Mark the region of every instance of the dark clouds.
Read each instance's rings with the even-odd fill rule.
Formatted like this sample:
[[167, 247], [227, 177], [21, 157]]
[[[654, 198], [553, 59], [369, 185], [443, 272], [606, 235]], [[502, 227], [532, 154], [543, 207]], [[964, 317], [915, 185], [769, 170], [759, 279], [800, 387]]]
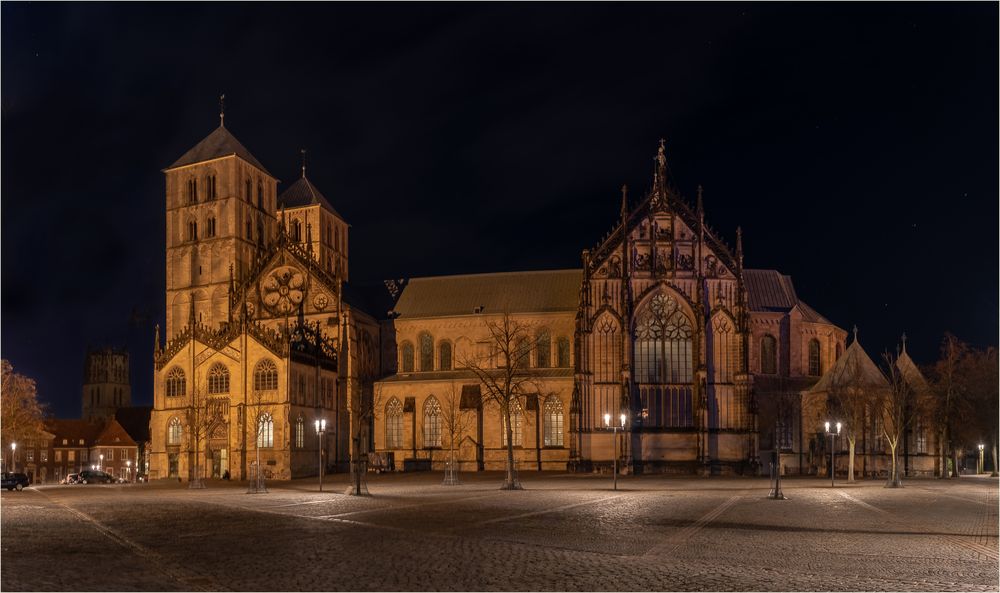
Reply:
[[351, 224], [351, 276], [358, 281], [412, 275], [577, 266], [580, 250], [593, 244], [615, 221], [622, 182], [637, 196], [648, 184], [657, 138], [665, 135], [675, 182], [687, 197], [703, 183], [709, 222], [732, 244], [736, 225], [743, 225], [748, 266], [776, 268], [794, 277], [801, 297], [842, 327], [862, 326], [862, 341], [874, 356], [905, 329], [916, 357], [929, 361], [944, 329], [979, 344], [995, 344], [998, 323], [997, 238], [997, 6], [993, 4], [493, 4], [8, 4], [2, 5], [2, 355], [38, 380], [43, 394], [63, 416], [77, 413], [85, 345], [115, 343], [131, 347], [135, 400], [150, 400], [152, 321], [163, 317], [164, 230], [162, 169], [217, 125], [216, 96], [227, 93], [227, 126], [276, 176], [289, 181], [298, 175], [298, 148], [309, 148], [309, 175]]

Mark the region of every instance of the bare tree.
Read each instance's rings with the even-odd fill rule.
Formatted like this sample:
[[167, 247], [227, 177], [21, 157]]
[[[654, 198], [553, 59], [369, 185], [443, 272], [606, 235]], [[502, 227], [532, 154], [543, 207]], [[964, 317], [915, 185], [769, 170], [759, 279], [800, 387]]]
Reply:
[[897, 356], [887, 352], [883, 354], [884, 369], [888, 382], [888, 388], [877, 391], [875, 414], [879, 414], [882, 420], [882, 431], [891, 452], [891, 468], [886, 487], [902, 487], [900, 466], [898, 459], [900, 442], [915, 417], [919, 416], [919, 406], [924, 402], [917, 397], [917, 393], [902, 371], [897, 361]]
[[977, 442], [967, 442], [971, 447], [988, 441], [992, 460], [992, 476], [998, 476], [997, 467], [998, 424], [1000, 418], [1000, 396], [998, 386], [998, 363], [997, 350], [991, 347], [984, 350], [969, 349], [961, 364], [962, 379], [970, 398], [970, 403], [975, 412], [970, 425], [976, 433], [966, 437]]
[[252, 493], [267, 493], [264, 475], [261, 465], [260, 454], [266, 431], [273, 428], [273, 424], [267, 425], [268, 420], [273, 423], [272, 406], [268, 400], [266, 391], [255, 389], [249, 393], [249, 400], [247, 412], [248, 432], [253, 434], [255, 453], [255, 463], [256, 471], [250, 484], [248, 491]]
[[940, 420], [938, 439], [941, 471], [941, 477], [948, 477], [948, 460], [950, 456], [952, 467], [951, 477], [959, 477], [958, 468], [959, 446], [956, 430], [959, 418], [967, 415], [967, 397], [960, 367], [963, 359], [967, 354], [968, 346], [948, 332], [942, 341], [940, 357], [932, 369], [933, 387], [938, 396], [935, 414]]
[[376, 418], [381, 407], [382, 395], [382, 388], [380, 384], [373, 387], [368, 394], [363, 383], [355, 382], [348, 399], [348, 408], [350, 412], [350, 428], [353, 456], [351, 464], [352, 483], [349, 493], [353, 495], [362, 495], [367, 494], [367, 489], [363, 482], [366, 470], [368, 433], [367, 429]]
[[444, 484], [453, 485], [458, 483], [455, 470], [455, 453], [456, 447], [475, 418], [468, 410], [463, 410], [461, 406], [461, 392], [453, 380], [448, 391], [442, 395], [442, 424], [448, 438], [449, 456], [449, 472], [446, 472]]
[[208, 432], [215, 423], [220, 420], [221, 415], [217, 407], [198, 387], [200, 382], [196, 373], [192, 388], [192, 393], [187, 410], [187, 420], [189, 439], [194, 448], [193, 455], [194, 464], [192, 477], [189, 482], [189, 488], [204, 488], [204, 484], [201, 479], [201, 467], [200, 463], [201, 443], [208, 438]]
[[37, 398], [35, 380], [15, 372], [9, 361], [2, 359], [2, 384], [0, 384], [0, 426], [2, 430], [3, 451], [8, 450], [10, 443], [29, 438], [37, 438], [44, 429], [43, 418], [44, 410]]
[[509, 490], [522, 489], [514, 473], [514, 452], [512, 414], [517, 409], [524, 409], [527, 395], [539, 392], [537, 382], [529, 372], [531, 344], [529, 326], [514, 318], [505, 310], [499, 318], [486, 318], [484, 323], [489, 335], [489, 353], [471, 354], [462, 361], [463, 365], [477, 377], [481, 384], [483, 402], [496, 405], [499, 409], [506, 437], [506, 474], [502, 489]]
[[843, 423], [845, 436], [849, 451], [848, 474], [848, 482], [854, 482], [856, 473], [855, 469], [856, 447], [859, 437], [864, 434], [866, 417], [874, 402], [874, 392], [876, 388], [868, 383], [864, 378], [858, 364], [848, 364], [839, 369], [831, 384], [829, 394], [831, 406], [837, 410]]

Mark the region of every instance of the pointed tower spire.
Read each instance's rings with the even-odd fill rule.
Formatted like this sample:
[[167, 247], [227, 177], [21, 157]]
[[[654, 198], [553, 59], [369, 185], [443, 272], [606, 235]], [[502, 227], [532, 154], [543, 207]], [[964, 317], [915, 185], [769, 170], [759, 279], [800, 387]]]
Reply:
[[160, 352], [160, 329], [159, 324], [155, 324], [154, 329], [154, 352]]
[[225, 101], [225, 95], [224, 93], [220, 95], [219, 99], [220, 113], [219, 112], [220, 120], [220, 127], [224, 128], [225, 106], [224, 99]]
[[301, 157], [301, 177], [304, 178], [306, 177], [306, 149], [302, 148], [304, 149], [300, 149]]
[[857, 343], [858, 339], [858, 328], [856, 324], [853, 327], [854, 344], [855, 343]]
[[902, 353], [906, 354], [906, 347], [907, 337], [905, 333], [906, 332], [904, 332], [901, 337], [902, 349]]

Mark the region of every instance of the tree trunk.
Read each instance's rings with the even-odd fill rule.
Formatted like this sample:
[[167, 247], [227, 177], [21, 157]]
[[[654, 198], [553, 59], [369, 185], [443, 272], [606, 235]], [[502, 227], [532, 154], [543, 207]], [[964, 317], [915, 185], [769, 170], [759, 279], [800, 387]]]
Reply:
[[512, 436], [513, 435], [511, 421], [510, 407], [509, 404], [504, 412], [506, 421], [505, 431], [506, 429], [507, 459], [506, 477], [502, 489], [511, 490], [520, 489], [520, 485], [516, 481], [514, 475], [514, 460]]
[[853, 483], [855, 480], [855, 472], [854, 468], [855, 460], [855, 451], [856, 439], [848, 436], [849, 448], [849, 457], [848, 480], [849, 483]]
[[891, 455], [891, 467], [888, 478], [887, 487], [901, 487], [901, 480], [898, 471], [898, 440], [890, 443]]
[[992, 466], [991, 477], [995, 477], [1000, 476], [1000, 473], [998, 473], [997, 465], [998, 457], [998, 448], [995, 439], [991, 448], [992, 458]]
[[953, 447], [951, 452], [952, 456], [952, 478], [960, 478], [959, 467], [959, 448]]

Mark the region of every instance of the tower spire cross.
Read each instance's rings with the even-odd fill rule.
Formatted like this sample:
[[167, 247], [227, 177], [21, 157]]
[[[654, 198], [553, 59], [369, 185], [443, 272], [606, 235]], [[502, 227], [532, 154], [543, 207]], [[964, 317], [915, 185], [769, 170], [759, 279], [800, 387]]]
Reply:
[[307, 175], [305, 174], [306, 170], [306, 149], [302, 148], [304, 149], [300, 149], [301, 159], [301, 175], [303, 179]]
[[220, 120], [220, 127], [224, 127], [225, 107], [225, 95], [224, 93], [220, 95], [219, 99], [220, 113], [219, 112]]

